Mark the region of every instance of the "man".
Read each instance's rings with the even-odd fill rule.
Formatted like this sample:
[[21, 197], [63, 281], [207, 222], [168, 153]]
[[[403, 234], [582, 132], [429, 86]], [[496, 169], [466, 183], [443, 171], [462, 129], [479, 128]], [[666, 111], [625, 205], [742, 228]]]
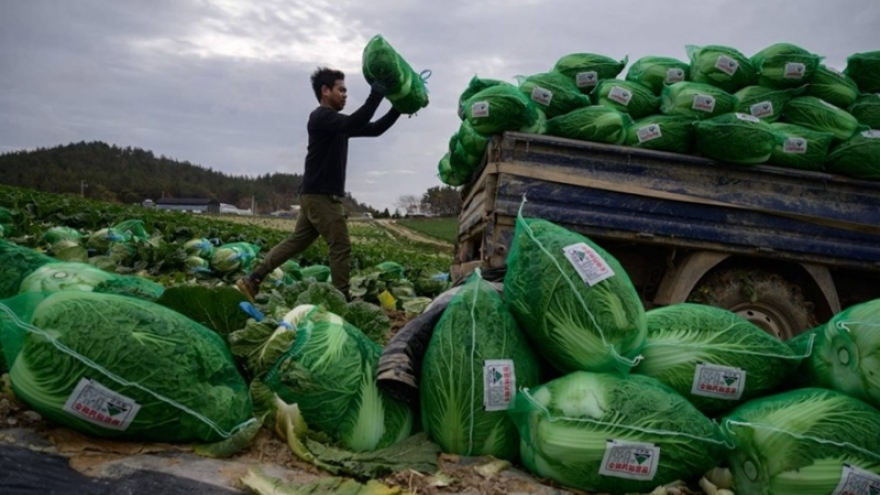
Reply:
[[307, 127], [309, 139], [303, 180], [300, 186], [300, 210], [293, 233], [274, 247], [251, 273], [236, 282], [237, 288], [253, 303], [264, 277], [286, 261], [304, 251], [321, 235], [328, 244], [332, 283], [349, 299], [351, 246], [342, 199], [345, 195], [345, 185], [348, 143], [350, 137], [379, 137], [396, 122], [401, 113], [392, 108], [376, 122], [370, 122], [384, 96], [384, 88], [374, 84], [364, 105], [350, 115], [340, 113], [346, 104], [347, 90], [342, 71], [319, 67], [311, 76], [312, 87], [320, 104], [310, 115]]

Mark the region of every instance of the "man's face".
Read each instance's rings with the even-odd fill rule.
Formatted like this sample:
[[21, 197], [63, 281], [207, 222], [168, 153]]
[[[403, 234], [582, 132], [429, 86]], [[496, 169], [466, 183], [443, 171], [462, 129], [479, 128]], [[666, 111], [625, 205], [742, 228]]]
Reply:
[[336, 80], [333, 88], [328, 88], [327, 86], [323, 86], [322, 93], [323, 100], [332, 108], [338, 111], [342, 110], [345, 106], [347, 95], [347, 89], [343, 80]]

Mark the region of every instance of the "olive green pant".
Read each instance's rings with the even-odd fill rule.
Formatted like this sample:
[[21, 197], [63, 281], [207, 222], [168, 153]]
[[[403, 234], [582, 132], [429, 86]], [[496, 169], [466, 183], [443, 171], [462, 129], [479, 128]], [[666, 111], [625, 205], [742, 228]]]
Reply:
[[320, 236], [324, 238], [329, 247], [329, 263], [333, 285], [349, 298], [350, 284], [351, 246], [347, 225], [347, 216], [340, 197], [320, 194], [302, 194], [300, 198], [300, 209], [294, 230], [288, 237], [271, 249], [260, 264], [253, 270], [253, 274], [262, 279], [286, 261], [303, 252]]

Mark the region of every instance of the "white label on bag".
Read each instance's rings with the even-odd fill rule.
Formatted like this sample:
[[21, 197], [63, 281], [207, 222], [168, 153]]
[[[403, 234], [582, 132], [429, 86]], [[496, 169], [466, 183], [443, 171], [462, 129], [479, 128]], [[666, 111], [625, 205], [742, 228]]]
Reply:
[[553, 97], [553, 93], [549, 90], [536, 85], [531, 92], [531, 99], [536, 102], [548, 107]]
[[749, 115], [741, 113], [735, 113], [736, 117], [740, 120], [746, 121], [754, 123], [759, 123], [760, 119], [751, 115]]
[[643, 143], [652, 140], [662, 137], [660, 125], [656, 124], [651, 124], [642, 127], [637, 130], [637, 135], [639, 143]]
[[737, 61], [732, 58], [725, 55], [720, 55], [716, 61], [715, 67], [725, 73], [731, 76], [737, 72], [739, 65]]
[[772, 102], [768, 100], [754, 104], [749, 107], [750, 113], [753, 116], [758, 118], [762, 117], [773, 116], [774, 110]]
[[132, 399], [117, 393], [95, 381], [83, 377], [68, 398], [63, 408], [64, 411], [78, 418], [105, 428], [113, 430], [126, 431], [137, 414], [141, 406]]
[[667, 70], [666, 77], [664, 81], [667, 84], [671, 84], [684, 81], [685, 79], [685, 71], [680, 68], [671, 68]]
[[472, 117], [477, 118], [489, 117], [489, 103], [486, 101], [477, 101], [472, 106], [471, 113]]
[[584, 87], [595, 86], [598, 82], [598, 73], [595, 71], [589, 71], [576, 74], [576, 85], [579, 87]]
[[871, 139], [880, 139], [880, 130], [869, 130], [862, 132], [862, 136]]
[[660, 447], [654, 444], [619, 441], [611, 439], [606, 441], [606, 448], [598, 474], [602, 475], [634, 480], [643, 480], [650, 481], [655, 477], [660, 458]]
[[840, 481], [837, 486], [832, 495], [880, 495], [880, 476], [873, 473], [857, 467], [844, 464]]
[[790, 137], [785, 140], [783, 147], [783, 152], [793, 154], [806, 154], [808, 147], [808, 142], [806, 139], [799, 137]]
[[615, 275], [612, 269], [606, 261], [599, 255], [597, 251], [585, 243], [578, 243], [563, 248], [563, 253], [587, 285], [592, 286], [602, 281]]
[[608, 98], [613, 101], [617, 102], [625, 106], [628, 106], [628, 104], [631, 100], [633, 95], [630, 91], [622, 87], [618, 86], [614, 86], [609, 93]]
[[692, 109], [706, 112], [710, 113], [714, 112], [716, 101], [714, 97], [707, 95], [695, 94], [693, 101]]
[[790, 62], [786, 64], [784, 70], [784, 79], [801, 79], [805, 76], [806, 72], [806, 66], [802, 63], [798, 63]]
[[746, 371], [738, 368], [708, 364], [698, 363], [695, 368], [695, 372], [691, 391], [692, 395], [731, 400], [739, 400], [745, 388], [746, 380]]
[[484, 409], [487, 411], [501, 411], [509, 409], [515, 393], [516, 387], [515, 368], [512, 360], [486, 360], [483, 367], [484, 389]]

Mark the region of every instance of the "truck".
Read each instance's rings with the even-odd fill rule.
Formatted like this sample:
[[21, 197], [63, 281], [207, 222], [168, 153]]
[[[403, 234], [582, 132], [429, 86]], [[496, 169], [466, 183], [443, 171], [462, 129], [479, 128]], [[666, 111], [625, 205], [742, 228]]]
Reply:
[[826, 173], [764, 165], [745, 166], [710, 160], [702, 157], [509, 131], [494, 137], [470, 183], [462, 187], [462, 205], [452, 276], [458, 280], [477, 268], [503, 275], [520, 208], [524, 217], [539, 217], [584, 235], [620, 261], [637, 290], [646, 309], [682, 302], [695, 302], [730, 309], [783, 341], [819, 324], [850, 305], [880, 297], [880, 183]]

